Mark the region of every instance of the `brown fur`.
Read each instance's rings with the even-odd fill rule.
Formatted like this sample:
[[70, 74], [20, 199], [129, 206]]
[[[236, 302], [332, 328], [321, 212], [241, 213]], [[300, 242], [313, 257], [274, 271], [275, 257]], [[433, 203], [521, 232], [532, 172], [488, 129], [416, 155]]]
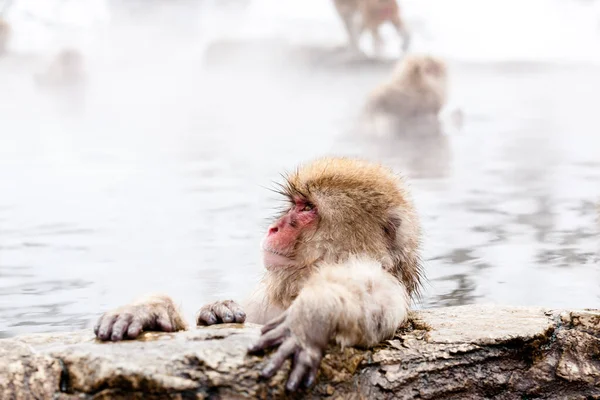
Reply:
[[437, 116], [446, 103], [447, 89], [447, 68], [443, 60], [427, 55], [411, 55], [401, 60], [392, 75], [391, 79], [373, 91], [367, 103], [367, 109], [368, 113], [382, 112], [405, 118], [428, 116]]
[[362, 25], [364, 29], [370, 29], [368, 30], [376, 29], [381, 25], [387, 22], [391, 22], [395, 26], [399, 26], [403, 24], [400, 18], [400, 10], [398, 6], [397, 0], [363, 0], [358, 2], [358, 10], [362, 18]]
[[[338, 263], [345, 261], [350, 255], [366, 254], [381, 262], [387, 270], [403, 281], [411, 294], [415, 293], [419, 285], [419, 261], [417, 256], [420, 236], [417, 218], [408, 193], [402, 180], [384, 167], [363, 161], [344, 158], [324, 158], [304, 166], [288, 177], [284, 192], [289, 198], [299, 195], [319, 205], [321, 220], [318, 232], [298, 244], [297, 252], [306, 256], [306, 268], [267, 274], [267, 281], [270, 287], [275, 301], [283, 306], [291, 301], [311, 270], [312, 265], [318, 262]], [[401, 229], [404, 235], [397, 235]]]
[[[410, 35], [401, 17], [397, 0], [334, 0], [334, 4], [337, 12], [344, 24], [350, 44], [353, 49], [358, 49], [358, 40], [365, 30], [371, 31], [375, 52], [379, 52], [383, 43], [379, 33], [379, 27], [384, 24], [389, 22], [394, 26], [403, 43], [402, 48], [403, 52], [407, 51], [411, 40]], [[356, 17], [360, 18], [357, 23]]]
[[[410, 197], [402, 179], [386, 168], [369, 162], [345, 158], [322, 158], [303, 166], [288, 176], [280, 191], [289, 201], [289, 206], [270, 227], [264, 241], [266, 274], [262, 286], [245, 306], [249, 322], [268, 323], [261, 329], [262, 335], [249, 351], [254, 353], [277, 345], [277, 350], [261, 373], [263, 377], [272, 377], [288, 358], [294, 359], [286, 386], [287, 390], [295, 390], [303, 379], [309, 387], [314, 382], [324, 351], [331, 341], [343, 346], [370, 347], [390, 337], [407, 320], [410, 298], [417, 295], [420, 288], [422, 271], [419, 257], [420, 225]], [[295, 245], [290, 253], [290, 242]]]
[[4, 54], [7, 50], [8, 45], [11, 34], [11, 28], [7, 21], [3, 20], [5, 19], [0, 18], [0, 55]]

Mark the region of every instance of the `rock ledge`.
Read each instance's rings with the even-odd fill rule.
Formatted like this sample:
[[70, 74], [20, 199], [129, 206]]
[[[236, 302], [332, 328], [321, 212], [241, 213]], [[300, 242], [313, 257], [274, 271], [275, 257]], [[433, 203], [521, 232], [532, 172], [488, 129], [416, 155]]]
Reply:
[[[332, 349], [323, 360], [316, 386], [308, 391], [288, 396], [301, 398], [454, 399], [490, 399], [541, 398], [600, 399], [600, 310], [563, 311], [534, 308], [483, 306], [463, 306], [414, 312], [408, 327], [398, 331], [394, 338], [369, 351], [354, 349]], [[216, 327], [195, 329], [174, 334], [147, 332], [140, 340], [115, 343], [99, 343], [89, 330], [63, 334], [41, 334], [0, 340], [0, 399], [141, 399], [274, 398], [285, 397], [284, 383], [288, 372], [287, 367], [269, 381], [259, 379], [258, 374], [264, 357], [246, 355], [246, 347], [259, 336], [259, 326], [227, 324]]]

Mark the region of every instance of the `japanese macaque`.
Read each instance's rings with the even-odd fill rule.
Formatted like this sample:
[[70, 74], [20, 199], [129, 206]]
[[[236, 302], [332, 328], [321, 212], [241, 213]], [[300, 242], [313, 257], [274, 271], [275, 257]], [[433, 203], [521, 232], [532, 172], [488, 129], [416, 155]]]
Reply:
[[337, 12], [343, 23], [348, 36], [349, 43], [352, 50], [359, 50], [358, 41], [363, 32], [367, 30], [371, 32], [375, 54], [379, 54], [383, 44], [379, 31], [379, 27], [389, 21], [395, 28], [402, 41], [402, 53], [406, 52], [410, 45], [411, 37], [400, 15], [400, 11], [397, 0], [334, 0], [334, 4]]
[[55, 57], [45, 72], [38, 74], [34, 77], [36, 83], [41, 86], [48, 87], [66, 87], [77, 86], [84, 83], [85, 79], [84, 63], [82, 54], [78, 50], [72, 49], [62, 49]]
[[[294, 391], [302, 384], [308, 387], [314, 384], [321, 359], [328, 344], [369, 347], [393, 336], [395, 332], [407, 319], [410, 302], [420, 291], [422, 272], [419, 253], [420, 241], [420, 223], [408, 191], [402, 179], [383, 166], [365, 161], [347, 158], [322, 158], [301, 167], [289, 175], [278, 191], [287, 199], [287, 206], [268, 229], [262, 244], [265, 272], [262, 282], [243, 307], [230, 300], [216, 302], [202, 307], [197, 315], [196, 324], [201, 325], [247, 321], [264, 325], [260, 339], [248, 349], [251, 353], [278, 346], [277, 350], [261, 373], [263, 377], [272, 377], [287, 358], [293, 361], [286, 388]], [[166, 296], [153, 296], [104, 314], [94, 328], [98, 339], [105, 340], [134, 339], [144, 330], [176, 331], [186, 329], [187, 325], [171, 299]]]
[[0, 17], [0, 55], [2, 55], [6, 53], [8, 46], [9, 41], [11, 34], [11, 28], [9, 24], [5, 20]]
[[383, 113], [407, 121], [429, 117], [435, 120], [446, 103], [447, 93], [447, 68], [443, 61], [434, 57], [426, 55], [410, 55], [400, 61], [388, 83], [383, 84], [373, 91], [366, 104], [366, 110], [367, 114]]

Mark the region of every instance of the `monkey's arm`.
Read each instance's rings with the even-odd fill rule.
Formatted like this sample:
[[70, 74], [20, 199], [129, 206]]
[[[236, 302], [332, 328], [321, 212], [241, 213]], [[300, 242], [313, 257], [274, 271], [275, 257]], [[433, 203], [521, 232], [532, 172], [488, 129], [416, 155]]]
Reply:
[[187, 324], [178, 308], [170, 297], [166, 295], [150, 295], [138, 299], [127, 305], [105, 313], [100, 317], [94, 327], [94, 331], [97, 337], [102, 340], [111, 340], [116, 341], [124, 339], [135, 339], [143, 330], [156, 331], [173, 332], [187, 329]]
[[343, 346], [372, 346], [384, 339], [392, 337], [397, 328], [408, 318], [409, 299], [405, 288], [400, 282], [382, 268], [379, 262], [363, 258], [356, 258], [339, 265], [325, 265], [309, 279], [297, 298], [286, 312], [263, 327], [261, 339], [249, 350], [252, 352], [279, 345], [279, 349], [262, 372], [263, 376], [270, 377], [278, 370], [286, 359], [293, 356], [291, 373], [286, 387], [290, 390], [295, 390], [304, 379], [305, 386], [310, 386], [314, 382], [324, 350], [331, 340]]

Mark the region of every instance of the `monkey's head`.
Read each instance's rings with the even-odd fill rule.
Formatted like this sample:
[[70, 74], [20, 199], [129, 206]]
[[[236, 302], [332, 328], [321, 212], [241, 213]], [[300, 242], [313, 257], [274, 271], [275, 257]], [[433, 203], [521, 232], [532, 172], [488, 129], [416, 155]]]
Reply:
[[410, 198], [401, 179], [382, 166], [364, 161], [345, 158], [322, 158], [301, 167], [287, 178], [280, 191], [287, 199], [287, 208], [270, 227], [262, 243], [265, 267], [271, 271], [289, 268], [306, 269], [310, 272], [311, 267], [322, 262], [336, 263], [345, 261], [350, 255], [366, 255], [380, 261], [385, 268], [404, 281], [410, 293], [418, 287], [420, 269], [418, 255], [420, 236], [420, 226]]
[[428, 55], [409, 55], [402, 60], [394, 73], [395, 80], [399, 82], [407, 82], [418, 85], [428, 84], [443, 85], [447, 82], [447, 68], [445, 63], [441, 59]]

